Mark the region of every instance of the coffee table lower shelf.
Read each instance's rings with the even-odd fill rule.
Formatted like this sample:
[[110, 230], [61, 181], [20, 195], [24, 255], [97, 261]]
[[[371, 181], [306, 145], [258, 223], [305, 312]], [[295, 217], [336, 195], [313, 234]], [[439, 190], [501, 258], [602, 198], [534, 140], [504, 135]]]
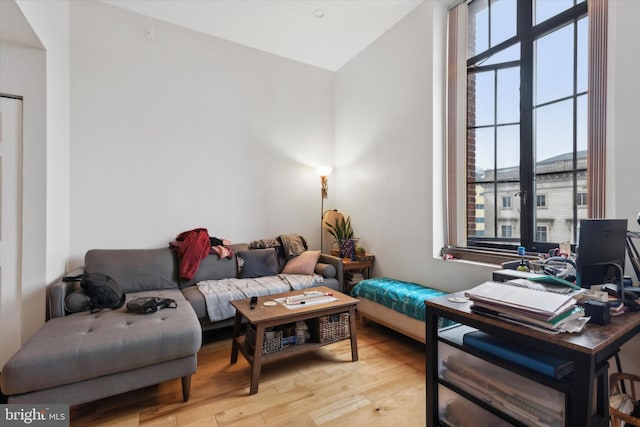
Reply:
[[[343, 339], [320, 343], [318, 342], [309, 342], [302, 344], [292, 344], [287, 347], [284, 347], [282, 350], [271, 353], [261, 355], [262, 362], [269, 362], [278, 360], [313, 351], [324, 346], [349, 339], [351, 337], [347, 337]], [[237, 338], [238, 344], [238, 349], [240, 352], [251, 365], [253, 364], [255, 349], [246, 343], [244, 335]]]

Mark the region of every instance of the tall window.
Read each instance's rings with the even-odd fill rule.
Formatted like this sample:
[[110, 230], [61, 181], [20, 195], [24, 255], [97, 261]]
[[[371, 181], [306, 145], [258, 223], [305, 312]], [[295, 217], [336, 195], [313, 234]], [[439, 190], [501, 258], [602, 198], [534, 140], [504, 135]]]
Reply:
[[[586, 218], [586, 210], [577, 208], [587, 191], [587, 57], [588, 21], [586, 0], [474, 0], [468, 5], [467, 71], [467, 171], [466, 175], [467, 217], [467, 245], [508, 248], [521, 244], [530, 251], [545, 252], [562, 240], [576, 243], [578, 219]], [[514, 209], [505, 210], [505, 194], [514, 197]], [[483, 194], [484, 208], [481, 212], [475, 209], [477, 194]], [[482, 233], [478, 233], [476, 223], [482, 223]], [[542, 221], [550, 225], [543, 227], [535, 226]], [[511, 230], [506, 232], [507, 221]]]

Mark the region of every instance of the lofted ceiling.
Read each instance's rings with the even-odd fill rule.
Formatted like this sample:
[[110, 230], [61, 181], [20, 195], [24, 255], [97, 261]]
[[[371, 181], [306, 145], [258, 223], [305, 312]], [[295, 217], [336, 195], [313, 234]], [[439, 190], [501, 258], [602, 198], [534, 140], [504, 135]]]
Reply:
[[241, 44], [314, 66], [333, 71], [337, 70], [424, 1], [437, 0], [100, 0], [105, 3], [147, 16]]
[[43, 45], [31, 27], [17, 4], [13, 1], [0, 0], [0, 40], [26, 46], [32, 47], [38, 49], [43, 49]]

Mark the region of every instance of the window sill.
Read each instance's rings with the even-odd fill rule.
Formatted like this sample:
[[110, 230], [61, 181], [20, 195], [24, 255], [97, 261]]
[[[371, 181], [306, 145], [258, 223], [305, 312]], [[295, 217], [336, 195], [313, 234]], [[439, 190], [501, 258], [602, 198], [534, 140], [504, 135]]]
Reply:
[[442, 249], [442, 255], [452, 255], [455, 259], [478, 262], [481, 263], [494, 265], [501, 267], [503, 263], [518, 260], [522, 258], [529, 260], [537, 260], [539, 257], [529, 256], [521, 257], [510, 251], [504, 251], [474, 248], [454, 247], [449, 246]]

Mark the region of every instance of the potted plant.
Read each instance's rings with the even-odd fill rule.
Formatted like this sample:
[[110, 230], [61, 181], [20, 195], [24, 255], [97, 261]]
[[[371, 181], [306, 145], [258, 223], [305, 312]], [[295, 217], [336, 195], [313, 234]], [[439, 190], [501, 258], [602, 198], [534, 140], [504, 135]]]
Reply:
[[344, 258], [351, 258], [355, 256], [355, 240], [353, 237], [353, 231], [349, 217], [341, 217], [343, 218], [336, 219], [334, 224], [325, 221], [325, 224], [330, 235], [334, 237], [340, 246], [340, 256]]
[[365, 258], [366, 254], [365, 248], [361, 246], [357, 246], [355, 250], [355, 254], [357, 259], [362, 260]]

